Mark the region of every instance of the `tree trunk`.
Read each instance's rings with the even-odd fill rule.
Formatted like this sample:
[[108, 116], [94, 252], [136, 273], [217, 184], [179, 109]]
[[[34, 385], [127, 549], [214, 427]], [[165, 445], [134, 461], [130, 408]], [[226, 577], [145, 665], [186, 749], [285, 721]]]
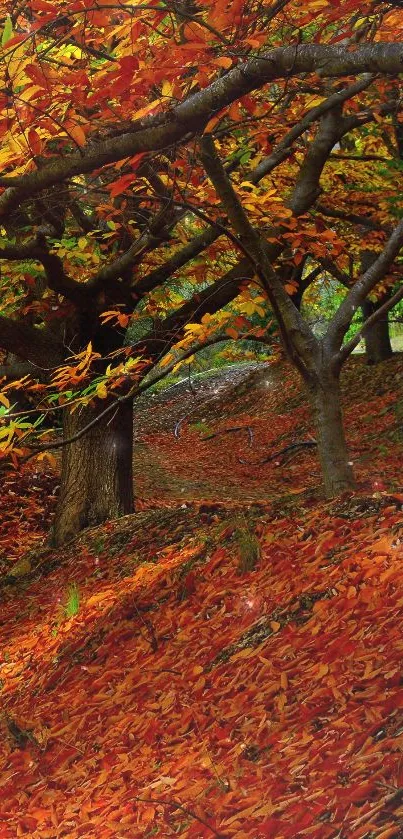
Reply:
[[[132, 461], [133, 439], [133, 404], [131, 400], [117, 407], [116, 412], [109, 415], [79, 439], [63, 448], [61, 483], [60, 493], [53, 530], [53, 544], [61, 545], [73, 537], [85, 527], [94, 526], [110, 519], [133, 512], [133, 482]], [[89, 406], [71, 413], [66, 408], [63, 431], [65, 440], [72, 437], [100, 413], [102, 409], [99, 405], [95, 408]]]
[[330, 498], [335, 497], [345, 491], [354, 488], [355, 484], [353, 471], [349, 456], [345, 437], [340, 395], [340, 386], [338, 377], [327, 373], [321, 375], [315, 382], [309, 386], [309, 392], [314, 414], [319, 458], [322, 470], [326, 497]]
[[[391, 357], [393, 353], [390, 341], [389, 332], [388, 315], [386, 315], [364, 333], [367, 363], [370, 364], [376, 364]], [[363, 303], [361, 308], [364, 320], [374, 313], [388, 299], [389, 295], [387, 294], [375, 302], [366, 299]], [[364, 272], [372, 266], [378, 255], [372, 251], [367, 250], [363, 250], [360, 254], [362, 272]]]
[[[393, 355], [393, 352], [390, 340], [389, 331], [388, 315], [386, 314], [383, 318], [379, 319], [375, 324], [364, 333], [367, 363], [370, 364], [376, 364], [389, 358]], [[363, 302], [362, 309], [364, 320], [372, 314], [385, 302], [385, 297], [383, 299], [374, 303], [369, 300]]]

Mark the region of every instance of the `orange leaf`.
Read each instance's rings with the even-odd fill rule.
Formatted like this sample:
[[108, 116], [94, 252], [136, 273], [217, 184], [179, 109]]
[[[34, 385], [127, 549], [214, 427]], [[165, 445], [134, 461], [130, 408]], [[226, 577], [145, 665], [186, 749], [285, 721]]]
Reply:
[[79, 124], [68, 123], [68, 128], [66, 124], [66, 130], [68, 133], [75, 141], [79, 146], [83, 146], [86, 141], [86, 136], [82, 128]]
[[229, 69], [232, 65], [232, 59], [226, 56], [222, 56], [215, 59], [214, 59], [213, 63], [217, 66], [221, 67], [225, 69]]

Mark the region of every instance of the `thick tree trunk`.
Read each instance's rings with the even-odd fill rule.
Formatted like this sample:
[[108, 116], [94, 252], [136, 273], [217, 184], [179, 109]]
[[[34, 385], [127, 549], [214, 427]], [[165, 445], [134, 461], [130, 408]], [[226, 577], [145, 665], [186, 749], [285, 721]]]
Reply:
[[[388, 315], [381, 318], [370, 328], [364, 334], [365, 341], [367, 364], [377, 364], [391, 357], [393, 353], [390, 339], [389, 330]], [[385, 301], [385, 297], [383, 299], [374, 303], [369, 300], [363, 302], [362, 309], [364, 320], [376, 311]]]
[[355, 484], [353, 471], [349, 456], [345, 437], [341, 404], [339, 379], [333, 375], [326, 373], [309, 386], [309, 392], [314, 414], [319, 458], [322, 470], [326, 496], [330, 498], [335, 497], [345, 491], [354, 488]]
[[[106, 520], [133, 512], [133, 484], [132, 461], [133, 437], [133, 405], [131, 400], [119, 406], [115, 413], [108, 416], [75, 442], [67, 445], [63, 449], [61, 484], [60, 493], [53, 530], [53, 541], [57, 546], [65, 543], [85, 527], [94, 526]], [[70, 438], [97, 416], [102, 409], [98, 405], [96, 408], [86, 407], [70, 413], [66, 408], [63, 431], [65, 440]]]

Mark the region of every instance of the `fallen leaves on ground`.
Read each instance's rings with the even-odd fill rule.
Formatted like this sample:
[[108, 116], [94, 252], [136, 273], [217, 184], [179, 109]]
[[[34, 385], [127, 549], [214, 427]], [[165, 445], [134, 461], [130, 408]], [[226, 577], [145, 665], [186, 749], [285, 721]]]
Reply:
[[[212, 837], [293, 839], [298, 837], [377, 839], [399, 836], [403, 819], [403, 707], [401, 618], [402, 614], [403, 494], [399, 486], [402, 443], [395, 434], [399, 392], [376, 394], [378, 372], [363, 370], [361, 384], [372, 383], [369, 396], [357, 386], [348, 419], [352, 447], [372, 444], [373, 461], [360, 462], [361, 492], [328, 503], [317, 501], [313, 453], [297, 458], [296, 469], [266, 467], [266, 474], [267, 503], [255, 504], [243, 467], [237, 465], [237, 441], [220, 438], [208, 442], [216, 475], [231, 484], [222, 464], [236, 472], [250, 503], [223, 502], [217, 489], [215, 501], [179, 502], [165, 490], [165, 505], [149, 497], [142, 512], [85, 533], [61, 553], [32, 555], [30, 578], [3, 587], [0, 633], [1, 722], [0, 837], [61, 837]], [[293, 412], [276, 414], [281, 395], [279, 391], [261, 418], [274, 445], [298, 422], [308, 422], [306, 407], [296, 392]], [[239, 527], [259, 540], [260, 550], [254, 570], [241, 574]], [[196, 451], [192, 472], [205, 488], [211, 479]], [[69, 612], [69, 593], [73, 584], [79, 592], [79, 606]], [[169, 449], [165, 432], [156, 437], [156, 455]], [[400, 360], [393, 359], [393, 380], [398, 391]], [[172, 454], [174, 475], [186, 468]], [[287, 469], [288, 482], [280, 500], [278, 490]], [[180, 451], [173, 436], [170, 451]], [[389, 453], [381, 454], [385, 437]], [[259, 418], [248, 407], [248, 418]]]

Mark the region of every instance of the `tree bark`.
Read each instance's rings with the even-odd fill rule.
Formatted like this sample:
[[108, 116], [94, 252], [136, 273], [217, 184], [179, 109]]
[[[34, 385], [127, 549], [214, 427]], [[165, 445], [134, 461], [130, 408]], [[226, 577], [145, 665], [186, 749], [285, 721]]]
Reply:
[[[76, 441], [66, 445], [63, 449], [62, 464], [61, 488], [54, 522], [52, 540], [54, 545], [60, 545], [72, 538], [85, 527], [95, 526], [107, 520], [131, 513], [134, 509], [132, 460], [133, 446], [133, 404], [131, 400], [117, 407], [116, 413], [108, 416], [97, 424]], [[100, 413], [102, 409], [98, 407], [87, 407], [71, 412], [66, 409], [65, 413], [63, 433], [66, 440], [75, 435]]]
[[[380, 319], [370, 328], [365, 331], [364, 335], [367, 363], [370, 364], [376, 364], [391, 357], [393, 353], [390, 340], [389, 331], [388, 314]], [[390, 296], [386, 293], [383, 297], [375, 302], [373, 302], [367, 298], [363, 302], [361, 307], [364, 321], [381, 307]], [[368, 250], [363, 250], [360, 255], [361, 257], [361, 268], [363, 272], [372, 267], [378, 255], [375, 252]]]
[[354, 489], [355, 485], [354, 475], [348, 451], [344, 430], [340, 392], [340, 385], [338, 377], [329, 373], [325, 372], [310, 383], [308, 388], [314, 415], [319, 458], [322, 470], [326, 497], [333, 498], [347, 490]]
[[[389, 332], [388, 314], [378, 320], [372, 327], [367, 329], [364, 335], [367, 361], [368, 364], [377, 364], [389, 358], [393, 355]], [[369, 300], [363, 302], [362, 309], [364, 320], [374, 313], [385, 301], [385, 297], [383, 299], [374, 303]]]

